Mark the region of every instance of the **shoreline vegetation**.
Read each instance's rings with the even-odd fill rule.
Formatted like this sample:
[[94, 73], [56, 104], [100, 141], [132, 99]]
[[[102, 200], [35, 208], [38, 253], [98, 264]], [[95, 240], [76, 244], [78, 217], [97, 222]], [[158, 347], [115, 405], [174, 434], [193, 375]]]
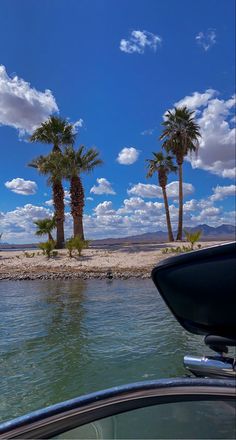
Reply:
[[[54, 280], [58, 279], [62, 280], [77, 279], [125, 279], [134, 278], [145, 279], [150, 278], [152, 269], [161, 261], [177, 254], [170, 249], [176, 249], [177, 243], [151, 243], [131, 244], [119, 244], [111, 249], [108, 247], [101, 249], [89, 248], [84, 250], [82, 255], [69, 258], [68, 253], [66, 249], [58, 250], [57, 255], [49, 259], [38, 250], [28, 250], [30, 251], [18, 250], [14, 251], [4, 250], [0, 252], [1, 259], [0, 270], [0, 280]], [[201, 248], [222, 244], [228, 241], [202, 241], [197, 244]], [[186, 242], [178, 243], [178, 249], [182, 248], [186, 247]], [[165, 252], [167, 248], [170, 252]]]

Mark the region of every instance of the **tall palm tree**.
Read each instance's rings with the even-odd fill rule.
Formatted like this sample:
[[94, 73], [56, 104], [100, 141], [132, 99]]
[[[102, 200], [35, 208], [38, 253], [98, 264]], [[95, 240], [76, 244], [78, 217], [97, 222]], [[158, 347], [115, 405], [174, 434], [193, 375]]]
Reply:
[[38, 142], [46, 144], [53, 144], [53, 152], [60, 152], [62, 146], [69, 145], [73, 145], [75, 139], [75, 135], [73, 132], [73, 125], [66, 120], [60, 117], [51, 115], [48, 120], [42, 123], [34, 132], [31, 136], [30, 139], [31, 142]]
[[183, 106], [167, 112], [165, 121], [161, 124], [165, 127], [159, 139], [164, 140], [163, 146], [167, 152], [175, 155], [178, 166], [179, 182], [179, 214], [178, 223], [177, 240], [182, 240], [183, 230], [183, 165], [184, 157], [189, 153], [198, 151], [200, 132], [200, 127], [195, 121], [194, 116], [194, 112], [189, 110], [186, 106]]
[[[61, 147], [67, 145], [73, 145], [75, 139], [75, 135], [73, 132], [73, 125], [66, 120], [60, 117], [51, 115], [48, 120], [42, 123], [34, 132], [30, 138], [30, 142], [40, 142], [46, 144], [53, 144], [52, 153], [58, 153], [54, 158], [59, 162], [60, 158], [58, 156], [61, 152]], [[45, 172], [40, 170], [40, 169], [33, 160], [35, 166], [43, 174], [51, 174], [52, 178], [48, 180], [51, 182], [53, 195], [57, 232], [57, 247], [60, 248], [63, 246], [64, 238], [64, 192], [60, 176], [62, 171], [60, 169], [58, 173], [54, 173], [54, 168], [58, 167], [54, 164], [51, 171]], [[42, 155], [41, 158], [36, 159], [36, 161], [40, 159], [39, 165], [40, 163], [42, 166]]]
[[84, 240], [83, 220], [84, 198], [84, 192], [83, 185], [81, 179], [81, 174], [90, 172], [97, 166], [102, 164], [102, 161], [99, 157], [99, 153], [93, 148], [86, 150], [84, 146], [82, 146], [76, 151], [72, 146], [66, 147], [64, 152], [65, 174], [66, 178], [70, 181], [71, 213], [73, 220], [74, 237], [79, 236]]
[[62, 184], [62, 180], [64, 176], [63, 172], [64, 168], [64, 160], [63, 155], [59, 152], [53, 152], [46, 156], [40, 156], [32, 161], [29, 166], [37, 168], [40, 174], [49, 176], [47, 182], [52, 188], [53, 197], [54, 213], [56, 224], [57, 231], [56, 236], [57, 245], [56, 247], [60, 249], [64, 247], [64, 190]]
[[154, 172], [158, 174], [158, 178], [159, 184], [162, 189], [165, 209], [168, 234], [169, 242], [173, 242], [174, 240], [171, 224], [168, 201], [166, 190], [168, 175], [171, 172], [176, 172], [177, 168], [174, 164], [172, 156], [164, 156], [162, 152], [155, 153], [153, 152], [154, 159], [147, 159], [148, 165], [148, 169], [147, 178], [153, 177]]
[[54, 216], [53, 218], [49, 218], [39, 219], [36, 221], [34, 221], [34, 223], [37, 227], [37, 229], [35, 233], [37, 236], [48, 235], [48, 240], [53, 240], [52, 234], [51, 234], [53, 229], [56, 227], [56, 221]]

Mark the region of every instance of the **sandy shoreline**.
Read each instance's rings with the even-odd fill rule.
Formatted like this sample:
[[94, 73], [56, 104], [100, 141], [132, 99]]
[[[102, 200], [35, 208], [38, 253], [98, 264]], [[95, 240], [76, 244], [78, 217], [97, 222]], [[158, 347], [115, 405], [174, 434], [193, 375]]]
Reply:
[[[111, 270], [113, 278], [122, 279], [127, 279], [132, 277], [139, 278], [150, 278], [151, 271], [158, 262], [175, 254], [162, 254], [163, 248], [174, 246], [181, 246], [187, 244], [173, 243], [151, 244], [123, 244], [115, 246], [111, 249], [110, 248], [102, 249], [91, 248], [84, 251], [82, 256], [70, 258], [66, 250], [60, 250], [56, 257], [48, 259], [38, 250], [29, 250], [28, 254], [36, 254], [30, 259], [25, 252], [21, 250], [13, 251], [0, 251], [0, 280], [24, 280], [47, 279], [100, 279], [107, 278], [107, 272]], [[226, 242], [213, 241], [215, 242], [200, 242], [202, 248], [224, 243]]]

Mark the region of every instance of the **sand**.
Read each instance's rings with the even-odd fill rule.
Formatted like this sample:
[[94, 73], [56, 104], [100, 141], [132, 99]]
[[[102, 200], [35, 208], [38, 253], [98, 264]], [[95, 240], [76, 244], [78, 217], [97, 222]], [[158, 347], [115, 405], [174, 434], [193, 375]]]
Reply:
[[[57, 256], [49, 259], [43, 255], [41, 251], [37, 250], [29, 250], [27, 255], [23, 250], [12, 251], [6, 250], [0, 252], [0, 280], [53, 279], [72, 279], [81, 278], [85, 279], [98, 278], [107, 278], [108, 271], [111, 271], [113, 278], [122, 278], [124, 279], [132, 277], [143, 278], [149, 278], [153, 267], [162, 260], [176, 254], [163, 254], [163, 249], [167, 247], [173, 247], [187, 245], [186, 243], [164, 243], [160, 244], [122, 244], [110, 246], [102, 249], [92, 247], [84, 251], [81, 257], [76, 256], [70, 259], [67, 250], [59, 250]], [[200, 242], [202, 248], [224, 243], [226, 242], [213, 241], [215, 242]], [[28, 257], [34, 253], [33, 257]]]

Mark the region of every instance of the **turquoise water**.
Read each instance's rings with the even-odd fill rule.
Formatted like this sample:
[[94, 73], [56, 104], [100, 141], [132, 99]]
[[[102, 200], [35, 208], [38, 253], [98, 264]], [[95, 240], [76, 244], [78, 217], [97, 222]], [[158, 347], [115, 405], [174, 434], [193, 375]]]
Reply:
[[124, 383], [175, 376], [185, 374], [182, 364], [183, 354], [190, 353], [201, 354], [205, 351], [201, 337], [187, 334], [173, 318], [150, 280], [118, 280], [58, 281], [49, 280], [45, 281], [1, 281], [0, 286], [0, 300], [1, 400], [0, 407], [1, 421], [6, 420], [39, 408], [86, 393]]

